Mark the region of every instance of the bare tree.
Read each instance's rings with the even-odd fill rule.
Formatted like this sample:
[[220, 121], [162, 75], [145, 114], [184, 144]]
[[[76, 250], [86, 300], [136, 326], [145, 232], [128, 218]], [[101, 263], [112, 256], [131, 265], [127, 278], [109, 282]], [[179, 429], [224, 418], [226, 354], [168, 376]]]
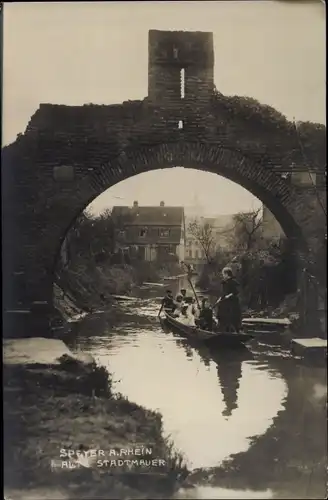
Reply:
[[189, 223], [188, 231], [199, 244], [203, 251], [206, 259], [208, 263], [212, 263], [215, 255], [216, 245], [215, 233], [212, 226], [208, 223], [203, 223], [195, 219], [194, 221]]
[[233, 216], [234, 224], [233, 238], [234, 240], [234, 246], [241, 250], [248, 252], [254, 248], [256, 242], [258, 241], [259, 231], [262, 225], [262, 219], [260, 216], [261, 207], [259, 209], [248, 212], [241, 212]]

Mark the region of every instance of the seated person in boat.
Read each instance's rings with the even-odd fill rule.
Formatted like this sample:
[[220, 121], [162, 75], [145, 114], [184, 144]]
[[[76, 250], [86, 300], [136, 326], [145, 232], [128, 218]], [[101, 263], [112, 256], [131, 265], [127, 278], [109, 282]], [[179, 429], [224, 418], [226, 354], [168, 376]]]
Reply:
[[188, 306], [188, 314], [193, 314], [194, 316], [194, 311], [195, 309], [192, 302], [192, 297], [188, 297], [188, 296], [184, 299], [183, 304], [187, 306]]
[[203, 298], [202, 300], [202, 304], [199, 316], [199, 319], [198, 324], [200, 328], [205, 330], [212, 331], [214, 326], [213, 317], [213, 312], [210, 306], [207, 298]]
[[183, 305], [181, 309], [181, 313], [178, 318], [178, 321], [184, 325], [192, 327], [195, 327], [196, 325], [194, 316], [191, 313], [190, 309], [186, 303], [185, 305]]
[[195, 297], [192, 297], [191, 300], [191, 312], [194, 316], [196, 320], [199, 318], [200, 311], [198, 305], [197, 305]]
[[217, 306], [217, 317], [221, 331], [226, 332], [239, 332], [241, 329], [242, 317], [239, 299], [239, 285], [234, 277], [231, 268], [224, 268], [222, 272], [223, 280], [222, 285], [223, 293], [220, 299], [216, 302], [215, 306]]
[[164, 311], [170, 314], [172, 314], [176, 307], [175, 300], [174, 302], [173, 294], [171, 290], [167, 290], [166, 294], [162, 300], [161, 307], [158, 316], [160, 315], [163, 309], [164, 309]]
[[185, 300], [187, 296], [187, 290], [185, 289], [181, 289], [179, 294], [176, 296], [176, 300], [181, 297], [182, 301], [186, 301]]
[[173, 312], [173, 317], [178, 317], [181, 313], [181, 309], [184, 304], [183, 299], [181, 295], [179, 295], [176, 299], [175, 304], [175, 308]]

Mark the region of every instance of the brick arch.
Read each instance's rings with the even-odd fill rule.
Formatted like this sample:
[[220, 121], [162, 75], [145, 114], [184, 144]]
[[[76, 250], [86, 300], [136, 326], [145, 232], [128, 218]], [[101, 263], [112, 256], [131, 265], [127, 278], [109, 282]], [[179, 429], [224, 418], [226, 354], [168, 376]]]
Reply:
[[82, 195], [71, 211], [67, 211], [65, 219], [61, 218], [61, 223], [57, 229], [61, 233], [53, 243], [54, 251], [48, 272], [54, 273], [63, 241], [76, 219], [91, 202], [110, 187], [135, 175], [164, 168], [171, 168], [179, 166], [210, 172], [224, 177], [238, 184], [250, 192], [266, 205], [275, 216], [281, 225], [287, 237], [292, 238], [299, 248], [305, 249], [307, 244], [302, 228], [304, 221], [299, 207], [302, 202], [297, 194], [296, 190], [278, 175], [259, 163], [244, 155], [238, 151], [223, 147], [201, 143], [189, 142], [170, 143], [134, 148], [125, 151], [110, 162], [105, 162], [95, 170], [77, 186], [78, 190]]
[[[7, 212], [6, 219], [10, 228], [17, 227], [19, 232], [15, 235], [16, 243], [11, 242], [7, 252], [11, 255], [13, 246], [17, 247], [15, 260], [18, 262], [19, 272], [22, 267], [26, 277], [25, 287], [29, 290], [34, 289], [36, 294], [42, 296], [52, 294], [52, 284], [51, 280], [55, 262], [66, 234], [78, 216], [96, 197], [115, 184], [137, 174], [162, 168], [169, 168], [181, 165], [218, 174], [237, 183], [247, 189], [258, 198], [270, 209], [282, 226], [287, 236], [296, 240], [299, 246], [306, 246], [307, 242], [306, 228], [311, 225], [313, 219], [304, 208], [304, 193], [298, 191], [287, 183], [264, 162], [257, 161], [237, 150], [229, 148], [217, 142], [194, 142], [182, 137], [174, 142], [152, 142], [148, 145], [137, 144], [133, 147], [122, 148], [122, 152], [108, 161], [103, 151], [105, 146], [100, 141], [95, 148], [86, 150], [78, 163], [74, 155], [76, 149], [70, 149], [67, 153], [63, 144], [54, 151], [52, 142], [49, 156], [42, 156], [43, 150], [35, 147], [33, 139], [28, 135], [10, 146], [4, 154], [7, 174], [17, 176], [10, 182], [18, 192], [8, 196], [5, 206]], [[71, 179], [54, 179], [54, 172], [62, 164], [73, 168], [75, 176]]]

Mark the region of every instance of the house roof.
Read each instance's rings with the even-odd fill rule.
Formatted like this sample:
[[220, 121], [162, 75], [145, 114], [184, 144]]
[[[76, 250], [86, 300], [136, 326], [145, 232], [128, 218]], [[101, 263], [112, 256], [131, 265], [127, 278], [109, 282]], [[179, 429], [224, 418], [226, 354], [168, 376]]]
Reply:
[[119, 206], [114, 206], [112, 210], [112, 215], [113, 219], [118, 218], [122, 218], [123, 223], [130, 226], [149, 226], [153, 225], [158, 226], [181, 226], [184, 219], [184, 207], [156, 206], [139, 206], [135, 207]]

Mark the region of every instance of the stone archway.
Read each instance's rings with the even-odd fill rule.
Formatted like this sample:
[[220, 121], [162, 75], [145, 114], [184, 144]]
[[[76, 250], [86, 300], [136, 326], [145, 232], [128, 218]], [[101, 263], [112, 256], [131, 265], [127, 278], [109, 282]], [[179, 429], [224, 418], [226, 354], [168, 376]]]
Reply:
[[72, 205], [68, 213], [66, 204], [65, 211], [65, 217], [61, 218], [62, 224], [58, 228], [60, 232], [60, 238], [53, 236], [51, 245], [58, 252], [67, 232], [78, 215], [98, 196], [110, 187], [134, 175], [163, 168], [171, 168], [182, 165], [186, 167], [205, 171], [217, 174], [237, 183], [249, 191], [263, 202], [277, 218], [288, 237], [297, 241], [299, 247], [306, 248], [306, 233], [304, 233], [305, 224], [308, 219], [300, 209], [305, 199], [297, 195], [297, 191], [279, 176], [260, 164], [254, 162], [237, 151], [232, 150], [215, 145], [210, 145], [202, 143], [177, 142], [172, 143], [156, 145], [128, 150], [111, 162], [103, 164], [88, 180], [88, 188], [84, 190], [79, 188], [80, 193], [83, 193], [78, 202]]
[[[164, 109], [148, 105], [148, 101], [111, 106], [92, 106], [73, 108], [64, 106], [42, 105], [32, 118], [25, 133], [2, 151], [2, 180], [7, 189], [3, 191], [3, 228], [4, 280], [7, 285], [5, 307], [9, 309], [42, 302], [50, 309], [52, 302], [54, 263], [66, 234], [73, 222], [92, 200], [113, 185], [134, 175], [155, 169], [185, 166], [219, 174], [241, 185], [261, 200], [277, 218], [288, 237], [293, 238], [300, 249], [310, 247], [313, 236], [313, 228], [317, 228], [318, 201], [316, 196], [284, 179], [281, 172], [291, 172], [290, 164], [292, 160], [302, 167], [292, 137], [286, 138], [291, 133], [289, 122], [276, 117], [274, 124], [260, 116], [261, 131], [256, 112], [251, 121], [235, 103], [236, 117], [233, 122], [228, 116], [222, 119], [224, 98], [220, 97], [199, 108], [180, 107]], [[185, 128], [177, 131], [177, 118], [184, 114]]]

